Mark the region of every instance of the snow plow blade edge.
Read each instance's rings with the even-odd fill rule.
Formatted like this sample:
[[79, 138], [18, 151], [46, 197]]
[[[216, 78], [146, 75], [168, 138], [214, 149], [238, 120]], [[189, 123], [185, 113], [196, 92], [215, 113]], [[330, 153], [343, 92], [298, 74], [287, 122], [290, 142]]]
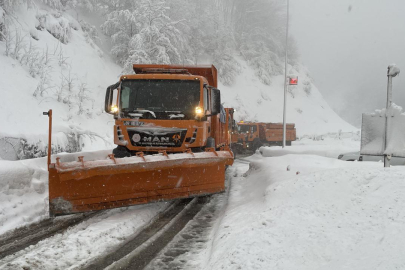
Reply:
[[227, 165], [233, 165], [233, 154], [229, 151], [214, 151], [201, 153], [185, 153], [168, 155], [138, 156], [116, 159], [110, 155], [109, 159], [93, 161], [85, 161], [81, 158], [76, 162], [62, 163], [58, 161], [49, 167], [49, 210], [51, 216], [63, 215], [84, 212], [121, 207], [152, 202], [207, 195], [224, 191], [225, 187], [225, 170]]

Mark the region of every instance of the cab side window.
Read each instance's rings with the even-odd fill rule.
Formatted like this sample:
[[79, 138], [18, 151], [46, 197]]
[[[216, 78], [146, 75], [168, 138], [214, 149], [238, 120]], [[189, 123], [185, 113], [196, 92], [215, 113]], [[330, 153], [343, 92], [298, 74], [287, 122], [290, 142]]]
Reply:
[[126, 86], [122, 87], [120, 95], [121, 104], [121, 108], [126, 109], [130, 107], [130, 100], [133, 100], [130, 98], [131, 90], [129, 87], [124, 87]]
[[209, 92], [206, 86], [204, 86], [203, 93], [204, 110], [205, 111], [210, 110], [209, 101], [208, 103], [209, 99], [208, 94]]
[[251, 127], [251, 133], [255, 133], [257, 131], [257, 127], [258, 126], [254, 125], [252, 126]]

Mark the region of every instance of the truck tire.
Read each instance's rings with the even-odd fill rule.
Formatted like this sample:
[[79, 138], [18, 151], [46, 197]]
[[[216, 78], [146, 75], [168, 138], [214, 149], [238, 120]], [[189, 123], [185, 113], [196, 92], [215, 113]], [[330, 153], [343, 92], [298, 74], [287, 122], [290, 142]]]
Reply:
[[119, 158], [128, 157], [132, 156], [131, 155], [130, 151], [125, 147], [123, 146], [118, 145], [120, 146], [118, 146], [114, 149], [113, 150], [114, 157]]
[[208, 137], [207, 140], [206, 147], [209, 148], [214, 148], [216, 147], [215, 140], [213, 137]]
[[262, 143], [259, 139], [255, 139], [253, 142], [252, 148], [253, 152], [254, 152], [259, 149], [262, 145]]
[[235, 159], [237, 156], [237, 151], [238, 153], [237, 146], [235, 144], [231, 144], [231, 147], [230, 147], [234, 157]]

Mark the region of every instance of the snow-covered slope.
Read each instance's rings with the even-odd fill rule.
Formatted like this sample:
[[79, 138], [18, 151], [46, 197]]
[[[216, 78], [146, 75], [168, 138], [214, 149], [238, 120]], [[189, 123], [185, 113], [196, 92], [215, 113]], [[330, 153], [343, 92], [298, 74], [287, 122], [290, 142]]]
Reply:
[[[242, 74], [238, 76], [235, 82], [232, 86], [220, 86], [222, 93], [222, 99], [225, 103], [225, 107], [234, 107], [237, 111], [236, 118], [246, 121], [283, 122], [284, 76], [274, 76], [270, 86], [266, 85], [259, 81], [253, 70], [243, 61], [239, 61], [242, 68]], [[347, 132], [358, 130], [340, 118], [325, 101], [319, 91], [313, 83], [305, 67], [301, 65], [296, 65], [292, 67], [289, 65], [289, 74], [298, 76], [299, 81], [297, 86], [289, 86], [289, 92], [287, 96], [287, 122], [296, 124], [297, 135], [320, 134], [331, 132], [336, 132], [340, 130]]]
[[[22, 7], [16, 11], [14, 27], [9, 33], [11, 49], [7, 52], [7, 42], [0, 42], [0, 91], [2, 98], [2, 102], [0, 106], [0, 138], [5, 136], [23, 138], [34, 144], [39, 141], [46, 142], [46, 136], [48, 128], [48, 119], [41, 113], [53, 108], [55, 141], [62, 147], [68, 143], [67, 133], [85, 135], [80, 140], [81, 144], [87, 141], [90, 149], [112, 147], [112, 117], [103, 112], [103, 100], [106, 87], [116, 82], [121, 70], [95, 43], [86, 32], [82, 30], [84, 24], [66, 13], [59, 13], [41, 4], [38, 0], [35, 7]], [[16, 39], [21, 38], [20, 49], [16, 45]]]
[[[114, 83], [123, 69], [110, 60], [108, 39], [99, 32], [99, 25], [102, 20], [98, 15], [73, 11], [63, 12], [54, 10], [38, 1], [34, 1], [35, 5], [28, 8], [23, 5], [14, 12], [15, 21], [8, 34], [9, 42], [0, 42], [0, 91], [3, 101], [0, 107], [0, 148], [10, 147], [5, 151], [12, 151], [6, 138], [23, 138], [29, 145], [35, 145], [39, 149], [44, 151], [47, 139], [48, 121], [41, 113], [53, 108], [54, 122], [54, 143], [66, 151], [112, 148], [112, 117], [103, 112], [103, 100], [106, 87]], [[283, 100], [283, 75], [272, 77], [270, 86], [262, 83], [253, 69], [244, 60], [238, 59], [242, 72], [231, 86], [220, 85], [224, 105], [237, 109], [236, 119], [243, 120], [282, 122]], [[298, 65], [289, 68], [291, 74], [299, 75], [299, 86], [290, 86], [288, 98], [287, 122], [296, 123], [298, 135], [343, 131], [352, 131], [357, 130], [345, 122], [330, 108], [312, 82], [304, 66]], [[96, 23], [95, 28], [87, 22]], [[25, 153], [24, 158], [30, 157]]]

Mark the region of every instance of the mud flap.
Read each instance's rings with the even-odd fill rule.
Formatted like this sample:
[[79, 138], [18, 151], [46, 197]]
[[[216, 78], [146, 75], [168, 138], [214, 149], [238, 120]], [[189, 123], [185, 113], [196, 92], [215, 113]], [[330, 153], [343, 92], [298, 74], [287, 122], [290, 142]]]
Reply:
[[51, 216], [61, 215], [99, 210], [173, 199], [190, 197], [216, 193], [224, 191], [225, 175], [226, 166], [233, 164], [233, 154], [229, 151], [213, 151], [201, 153], [186, 153], [166, 155], [140, 156], [117, 159], [113, 158], [95, 161], [85, 161], [81, 159], [77, 162], [60, 163], [52, 164], [49, 169], [49, 207]]

